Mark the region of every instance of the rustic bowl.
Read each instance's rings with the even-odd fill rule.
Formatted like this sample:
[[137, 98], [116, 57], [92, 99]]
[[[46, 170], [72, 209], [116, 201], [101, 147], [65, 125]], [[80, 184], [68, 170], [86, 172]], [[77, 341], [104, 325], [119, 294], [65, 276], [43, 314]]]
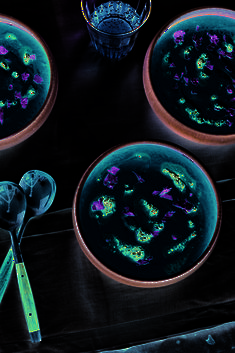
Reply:
[[73, 202], [73, 221], [75, 233], [81, 248], [91, 263], [106, 275], [117, 281], [128, 285], [140, 287], [159, 287], [169, 285], [185, 278], [198, 269], [206, 260], [214, 247], [219, 234], [221, 222], [221, 202], [213, 181], [202, 165], [192, 155], [176, 146], [160, 142], [145, 141], [121, 145], [108, 150], [95, 160], [85, 172], [78, 185]]
[[47, 119], [54, 105], [56, 99], [58, 87], [58, 78], [56, 66], [52, 55], [49, 48], [40, 36], [26, 25], [19, 21], [8, 16], [0, 15], [0, 36], [1, 40], [0, 51], [0, 76], [1, 80], [0, 95], [0, 150], [6, 149], [18, 144], [33, 135], [44, 123]]
[[215, 145], [234, 143], [235, 139], [235, 95], [234, 76], [235, 70], [234, 61], [235, 55], [233, 37], [235, 33], [235, 12], [227, 9], [219, 8], [201, 8], [186, 13], [178, 17], [159, 30], [152, 41], [146, 53], [143, 69], [143, 79], [146, 96], [157, 117], [170, 129], [177, 134], [194, 142]]

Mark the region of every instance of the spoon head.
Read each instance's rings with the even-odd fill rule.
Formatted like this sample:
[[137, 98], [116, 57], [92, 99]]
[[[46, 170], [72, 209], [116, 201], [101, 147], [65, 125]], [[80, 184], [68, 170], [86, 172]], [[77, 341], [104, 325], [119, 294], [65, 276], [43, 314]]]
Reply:
[[56, 191], [56, 184], [53, 178], [48, 174], [42, 171], [36, 170], [32, 170], [25, 173], [18, 184], [23, 188], [27, 201], [27, 208], [30, 209], [33, 215], [39, 215], [47, 211], [51, 205], [55, 197]]
[[20, 226], [22, 223], [25, 215], [27, 204], [26, 198], [23, 189], [18, 185], [12, 182], [4, 181], [0, 183], [0, 228], [4, 229], [11, 232]]

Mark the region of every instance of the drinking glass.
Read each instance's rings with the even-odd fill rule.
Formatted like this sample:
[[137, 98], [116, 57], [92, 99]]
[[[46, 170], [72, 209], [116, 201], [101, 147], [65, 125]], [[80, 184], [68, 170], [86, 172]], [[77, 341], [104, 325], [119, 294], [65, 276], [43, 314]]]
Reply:
[[121, 1], [109, 0], [111, 1], [101, 0], [81, 0], [81, 10], [86, 21], [88, 30], [91, 38], [92, 43], [96, 50], [104, 56], [112, 60], [119, 60], [126, 56], [132, 49], [135, 43], [136, 38], [140, 29], [150, 16], [151, 8], [151, 0], [127, 0], [128, 3]]

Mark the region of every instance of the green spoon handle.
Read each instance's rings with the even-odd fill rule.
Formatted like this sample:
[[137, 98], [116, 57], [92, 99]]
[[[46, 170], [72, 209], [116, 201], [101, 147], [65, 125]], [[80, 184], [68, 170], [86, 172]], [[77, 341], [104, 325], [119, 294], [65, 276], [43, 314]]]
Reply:
[[29, 280], [25, 266], [23, 262], [21, 263], [17, 263], [15, 264], [19, 288], [20, 293], [23, 307], [24, 313], [30, 336], [32, 342], [37, 342], [41, 341], [41, 337], [39, 323], [35, 304]]
[[11, 277], [12, 271], [14, 266], [13, 255], [12, 247], [11, 247], [8, 252], [0, 269], [0, 304], [1, 302]]
[[14, 259], [17, 277], [20, 295], [27, 325], [30, 337], [32, 342], [37, 342], [41, 341], [41, 337], [38, 318], [35, 304], [34, 299], [26, 269], [24, 263], [23, 258], [17, 236], [15, 232], [9, 232], [11, 237], [13, 255]]
[[[10, 280], [14, 265], [14, 260], [12, 247], [11, 246], [0, 268], [0, 305], [7, 287], [10, 281]], [[22, 239], [22, 235], [23, 235], [25, 227], [22, 226], [17, 235], [18, 239], [18, 243], [20, 244]]]

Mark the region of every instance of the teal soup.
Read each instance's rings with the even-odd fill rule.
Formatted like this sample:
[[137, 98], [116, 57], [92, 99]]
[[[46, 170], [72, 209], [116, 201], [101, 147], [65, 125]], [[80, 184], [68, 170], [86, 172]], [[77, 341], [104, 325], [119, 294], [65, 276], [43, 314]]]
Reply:
[[4, 138], [21, 130], [27, 126], [38, 114], [45, 102], [50, 86], [50, 78], [51, 74], [49, 61], [46, 53], [43, 47], [35, 37], [22, 27], [14, 24], [0, 22], [0, 78], [1, 82], [0, 89], [0, 138]]
[[154, 90], [160, 102], [167, 111], [175, 118], [185, 125], [202, 132], [218, 135], [235, 133], [235, 21], [233, 18], [214, 15], [198, 16], [193, 18], [181, 21], [176, 24], [169, 27], [162, 35], [156, 43], [154, 48], [150, 66], [151, 77]]
[[215, 194], [210, 181], [199, 166], [184, 154], [170, 147], [149, 143], [145, 144], [130, 145], [119, 149], [109, 154], [96, 165], [85, 182], [78, 203], [78, 220], [81, 234], [87, 246], [96, 258], [111, 270], [125, 277], [137, 280], [155, 281], [177, 276], [194, 266], [210, 244], [217, 224], [217, 203]]

